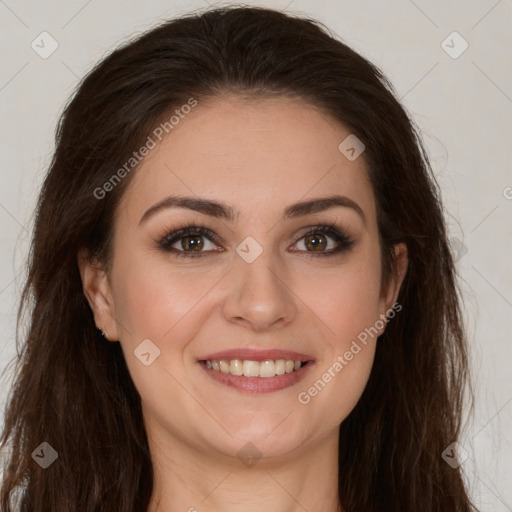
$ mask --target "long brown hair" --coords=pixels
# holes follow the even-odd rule
[[[139,396],[130,377],[119,343],[107,343],[96,328],[83,292],[76,257],[82,248],[106,264],[110,255],[113,218],[120,199],[133,173],[128,173],[105,193],[95,194],[140,147],[162,119],[192,97],[198,101],[233,92],[247,96],[292,96],[301,98],[339,120],[367,146],[364,155],[376,199],[384,279],[393,271],[392,244],[406,242],[410,263],[398,300],[403,309],[380,336],[371,377],[358,404],[341,426],[339,456],[339,501],[345,512],[467,512],[475,510],[467,494],[460,468],[451,468],[441,453],[460,436],[464,398],[472,393],[468,381],[468,360],[454,260],[449,248],[438,186],[413,121],[397,100],[391,84],[376,67],[331,34],[318,22],[263,8],[216,8],[168,21],[120,47],[104,59],[83,79],[62,115],[56,133],[56,150],[39,198],[27,278],[18,315],[18,334],[23,344],[6,410],[1,443],[8,450],[0,496],[1,511],[140,512],[148,508],[153,486],[152,467]],[[48,449],[46,442],[57,452],[57,459],[45,470],[35,461],[34,450]],[[25,336],[20,336],[22,319],[26,313],[30,320]]]

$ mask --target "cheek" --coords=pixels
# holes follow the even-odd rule
[[[114,297],[116,308],[116,318],[121,327],[120,341],[129,371],[148,414],[157,417],[162,424],[184,431],[191,430],[186,418],[201,417],[202,412],[196,409],[196,401],[190,399],[190,393],[195,394],[193,383],[189,379],[185,357],[187,345],[197,337],[204,325],[212,308],[212,303],[207,294],[223,274],[222,270],[211,272],[177,269],[176,264],[172,265],[163,260],[156,262],[154,257],[132,255],[129,260],[119,261],[113,271]],[[138,348],[149,339],[156,347],[147,344],[151,362],[147,367],[136,356],[142,352]],[[174,404],[172,411],[172,420],[166,416],[170,411],[169,404]],[[153,359],[153,349],[158,356]]]
[[[344,263],[329,268],[319,267],[314,270],[298,269],[297,275],[303,277],[296,277],[292,286],[297,295],[304,303],[317,321],[318,327],[322,330],[317,334],[324,339],[330,340],[329,344],[342,351],[358,334],[374,325],[379,316],[380,274],[380,259],[378,255],[378,247],[371,250],[361,250]]]
[[[215,277],[212,273],[184,271],[163,261],[155,262],[154,258],[141,256],[119,264],[115,271],[117,285],[114,289],[114,299],[116,307],[116,315],[127,340],[135,341],[139,338],[148,338],[161,341],[166,338],[173,337],[173,333],[180,330],[183,319],[190,315],[194,315],[200,308],[196,308],[205,294],[216,282]]]
[[[316,363],[314,372],[301,389],[297,398],[299,403],[308,411],[311,416],[322,422],[325,429],[334,428],[348,416],[360,398],[366,386],[373,364],[376,344],[382,323],[378,313],[380,285],[380,260],[376,251],[370,251],[345,267],[340,267],[329,272],[317,272],[311,275],[310,286],[305,286],[297,293],[302,297],[308,297],[304,301],[317,319],[318,342],[322,347],[322,356]],[[326,415],[325,410],[331,411]]]

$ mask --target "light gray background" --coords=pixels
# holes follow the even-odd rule
[[[474,499],[483,511],[512,511],[512,325],[510,320],[512,313],[512,190],[511,155],[512,127],[511,0],[395,0],[391,1],[275,0],[247,4],[267,6],[317,18],[358,51],[378,65],[391,79],[398,93],[420,127],[442,190],[453,243],[460,256],[458,264],[462,282],[476,391],[476,411],[460,444],[468,455],[463,465]],[[0,72],[1,141],[0,202],[1,245],[0,250],[0,371],[15,354],[15,312],[22,284],[36,198],[53,151],[53,134],[59,114],[78,81],[95,62],[121,42],[169,17],[208,5],[207,1],[83,1],[45,0],[38,2],[0,0],[1,67]],[[30,46],[45,30],[58,42],[58,49],[44,60]],[[470,46],[456,59],[445,51],[460,52],[464,41],[449,35],[456,30]],[[4,405],[9,379],[1,382],[0,405]]]

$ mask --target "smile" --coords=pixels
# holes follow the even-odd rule
[[[232,360],[220,359],[222,360],[205,360],[206,367],[220,372],[238,376],[253,377],[269,378],[287,373],[291,373],[301,368],[304,363],[299,360],[283,359],[259,361],[234,359]]]
[[[289,351],[279,350],[261,350],[237,349],[209,355],[199,359],[198,362],[210,378],[218,383],[231,387],[243,392],[254,393],[262,393],[280,390],[295,384],[304,377],[314,363],[314,359],[310,356]]]

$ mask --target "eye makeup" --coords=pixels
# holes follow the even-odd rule
[[[193,223],[189,223],[171,230],[157,240],[158,248],[165,252],[171,253],[175,258],[196,258],[205,257],[211,254],[224,251],[221,238],[214,232],[208,228]],[[301,230],[294,245],[305,239],[304,246],[313,248],[313,250],[306,250],[292,249],[291,252],[298,253],[307,257],[331,257],[350,250],[355,245],[355,240],[343,230],[338,227],[333,223],[326,223],[306,227]],[[208,250],[203,250],[206,244],[201,239],[205,239],[216,245],[218,249]],[[323,248],[329,245],[329,239],[337,245],[327,251]],[[181,240],[181,248],[173,247]]]

